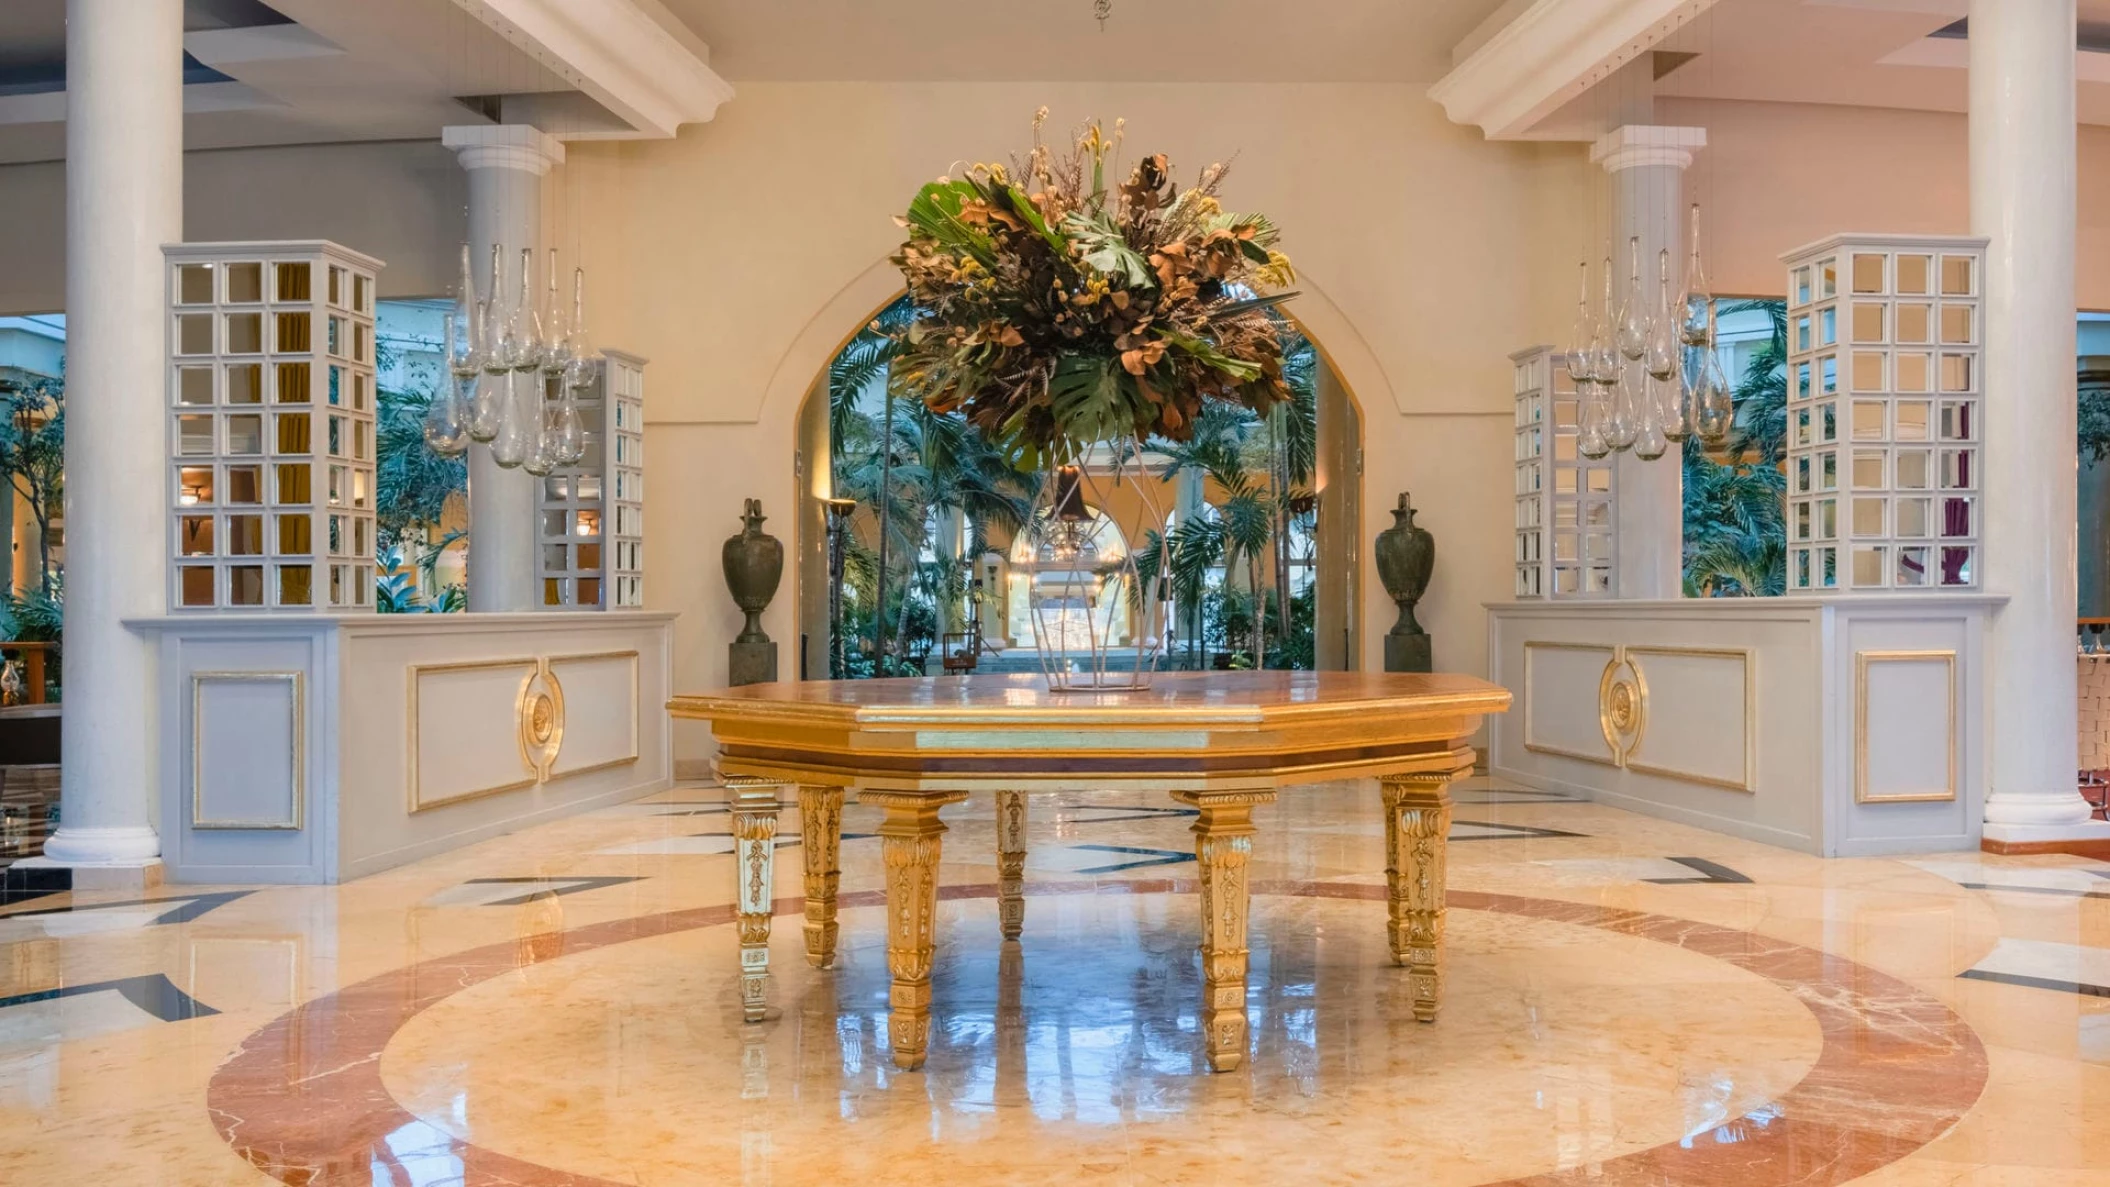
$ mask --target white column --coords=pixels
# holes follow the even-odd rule
[[[68,354],[65,513],[67,552],[60,828],[45,845],[48,863],[67,866],[144,867],[156,865],[161,846],[153,824],[155,696],[152,645],[123,622],[165,611],[166,354],[169,319],[162,246],[182,239],[182,0],[67,0],[66,257]]]
[[[468,175],[468,234],[478,290],[492,296],[490,269],[491,245],[502,246],[507,289],[496,296],[505,304],[516,299],[520,249],[537,246],[541,178],[564,159],[564,147],[553,137],[528,125],[452,126],[443,129],[443,145],[455,149]],[[470,536],[468,562],[468,609],[473,612],[534,610],[542,607],[536,573],[535,478],[522,470],[497,467],[488,448],[477,443],[469,451]],[[537,267],[544,266],[538,250]]]
[[[1972,0],[1969,17],[1970,86],[1969,151],[1972,231],[1990,239],[1985,278],[1985,586],[2009,599],[1992,631],[1991,774],[1984,835],[1992,841],[2020,843],[2095,835],[2110,837],[2110,824],[2089,824],[2089,809],[2076,790],[2076,300],[2076,0]]]
[[[1707,143],[1704,128],[1627,124],[1599,138],[1590,156],[1610,174],[1611,216],[1608,231],[1614,258],[1615,304],[1625,296],[1629,273],[1629,240],[1640,237],[1644,297],[1653,310],[1657,298],[1658,252],[1671,251],[1673,302],[1684,278],[1685,170],[1692,164],[1692,152]],[[1677,445],[1652,462],[1624,452],[1615,461],[1618,597],[1632,599],[1674,599],[1682,591],[1682,468]],[[1627,363],[1629,381],[1641,385],[1647,378],[1639,363]]]

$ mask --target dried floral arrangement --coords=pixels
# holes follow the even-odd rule
[[[987,438],[1027,464],[1070,459],[1091,443],[1151,437],[1187,440],[1206,400],[1233,401],[1261,413],[1291,396],[1283,381],[1278,318],[1270,308],[1294,295],[1291,262],[1275,248],[1279,232],[1265,216],[1224,211],[1216,196],[1228,170],[1222,163],[1206,168],[1192,188],[1179,190],[1166,155],[1145,155],[1111,192],[1105,178],[1119,175],[1123,120],[1109,137],[1092,121],[1061,154],[1041,142],[1044,107],[1033,120],[1034,146],[1024,162],[973,165],[961,178],[943,177],[923,187],[899,222],[910,234],[893,261],[903,272],[916,314],[899,334],[896,380],[938,412],[961,411]]]

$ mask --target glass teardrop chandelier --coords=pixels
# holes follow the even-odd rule
[[[561,304],[557,251],[549,251],[547,281],[539,293],[533,279],[533,249],[520,249],[517,275],[507,275],[505,245],[492,244],[489,296],[479,294],[470,268],[471,248],[462,245],[459,285],[453,308],[446,315],[445,357],[449,383],[434,398],[423,428],[428,446],[444,456],[459,456],[474,442],[488,445],[495,464],[540,477],[580,462],[586,454],[586,433],[577,393],[598,383],[601,358],[586,332],[583,268],[575,268],[569,320]]]
[[[1581,263],[1577,314],[1567,349],[1566,368],[1575,387],[1577,402],[1577,451],[1592,460],[1627,451],[1644,460],[1655,460],[1695,434],[1710,448],[1724,443],[1734,424],[1734,395],[1717,353],[1715,306],[1702,259],[1698,204],[1691,207],[1690,248],[1682,286],[1672,287],[1670,248],[1658,250],[1653,295],[1645,283],[1640,236],[1629,237],[1624,293],[1616,287],[1614,255],[1604,257],[1601,289],[1593,301],[1589,261]]]

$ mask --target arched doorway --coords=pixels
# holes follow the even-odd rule
[[[801,679],[860,678],[884,674],[1038,670],[1017,553],[1039,476],[1013,470],[963,422],[931,413],[913,398],[888,395],[883,331],[907,315],[899,295],[872,312],[846,339],[808,389],[797,422],[800,501],[795,552]],[[1284,322],[1285,350],[1298,400],[1271,418],[1227,414],[1190,442],[1146,442],[1143,460],[1167,514],[1160,535],[1214,536],[1218,546],[1180,554],[1206,559],[1175,575],[1177,619],[1160,669],[1243,667],[1346,669],[1356,665],[1361,560],[1361,408],[1323,350],[1291,319]]]

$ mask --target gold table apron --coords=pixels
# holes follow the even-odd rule
[[[1007,944],[1023,933],[1027,800],[1033,792],[1088,789],[1160,790],[1199,812],[1192,828],[1200,871],[1205,1042],[1212,1070],[1236,1069],[1248,1048],[1245,991],[1252,809],[1297,784],[1354,777],[1377,778],[1385,817],[1389,950],[1409,976],[1415,1017],[1433,1022],[1440,1000],[1443,961],[1445,850],[1451,807],[1447,786],[1473,767],[1469,738],[1485,715],[1507,710],[1511,695],[1501,687],[1463,676],[1389,673],[1218,672],[1161,674],[1146,691],[1050,693],[1038,676],[979,676],[765,684],[671,700],[673,716],[710,721],[729,793],[735,839],[743,1003],[749,1021],[764,1017],[777,810],[783,788],[796,787],[803,839],[806,949],[810,964],[827,969],[835,958],[841,812],[846,790],[881,808],[890,973],[889,1040],[898,1067],[921,1068],[927,1052],[943,806],[986,792],[996,800],[1000,930]]]

